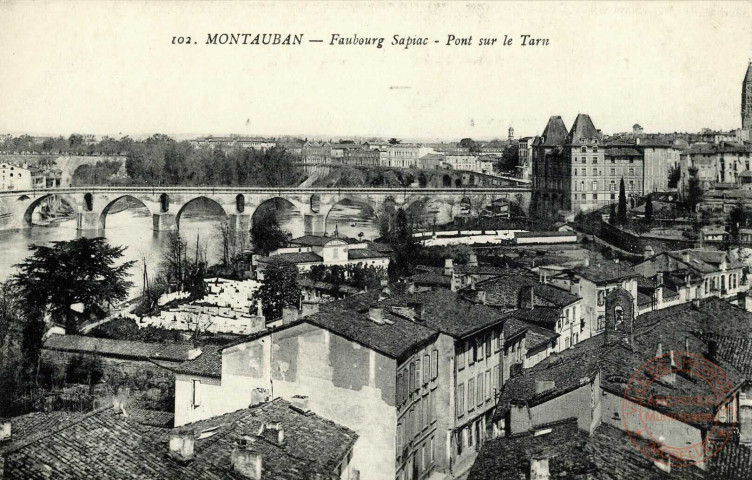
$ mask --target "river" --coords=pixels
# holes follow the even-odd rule
[[[144,259],[150,276],[156,272],[166,243],[168,232],[153,232],[151,214],[144,208],[131,207],[116,213],[108,214],[105,231],[76,231],[76,220],[66,220],[55,226],[34,226],[28,229],[12,231],[0,231],[0,281],[7,279],[15,272],[15,265],[22,261],[29,253],[28,247],[33,244],[47,245],[55,241],[71,240],[83,236],[89,237],[104,236],[111,245],[125,247],[124,261],[134,260],[139,263],[131,269],[131,281],[135,284],[130,293],[134,297],[141,292],[143,283],[143,265]],[[206,251],[210,263],[216,263],[221,257],[221,244],[216,232],[224,214],[214,205],[195,202],[186,208],[181,217],[180,228],[188,244],[188,252],[195,252],[197,240]],[[330,214],[327,223],[327,232],[331,235],[336,227],[340,235],[356,238],[362,231],[364,240],[378,237],[378,225],[372,213],[353,205],[336,205]],[[269,201],[266,208],[274,208],[280,225],[294,237],[304,235],[303,218],[299,212],[284,202],[273,204]]]

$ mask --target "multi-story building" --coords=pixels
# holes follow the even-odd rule
[[[276,146],[276,141],[259,137],[239,137],[235,136],[225,137],[210,137],[202,137],[190,140],[191,145],[195,148],[207,147],[216,148],[227,150],[234,148],[253,148],[259,150],[266,150]]]
[[[532,208],[535,213],[546,214],[566,207],[564,188],[565,179],[570,176],[570,172],[565,170],[561,160],[563,152],[563,146],[568,134],[566,126],[560,116],[551,116],[541,136],[535,138],[533,145],[532,185],[533,189]]]
[[[478,159],[478,155],[472,154],[446,153],[444,156],[444,165],[448,168],[455,170],[474,171],[480,171]]]
[[[632,311],[638,311],[637,299],[638,295],[638,274],[630,267],[610,262],[597,265],[590,264],[563,272],[550,278],[550,283],[566,290],[581,299],[580,304],[581,324],[580,322],[579,342],[604,332],[606,324],[606,298],[609,292],[619,288],[623,289],[631,295],[633,304]]]
[[[301,148],[302,161],[305,163],[314,164],[325,164],[331,162],[332,154],[331,145],[327,142],[317,142],[307,141]]]
[[[517,177],[528,180],[532,178],[532,150],[535,137],[523,137],[519,139],[518,146],[518,156]]]
[[[718,144],[701,143],[692,145],[680,155],[680,164],[681,178],[679,187],[681,192],[686,187],[691,176],[690,170],[694,168],[703,189],[710,189],[719,184],[740,184],[745,172],[750,171],[750,161],[752,161],[752,146],[733,143],[722,142]]]
[[[419,159],[425,155],[431,153],[435,153],[433,149],[425,146],[413,144],[396,144],[385,147],[385,154],[380,157],[381,166],[396,168],[415,168],[419,166]]]
[[[28,190],[32,188],[32,178],[30,170],[13,164],[5,163],[0,163],[0,190]]]
[[[741,105],[742,130],[752,131],[752,61],[750,61],[742,84]]]
[[[248,337],[235,344],[223,347],[216,357],[198,358],[177,369],[181,373],[176,380],[175,422],[177,426],[222,414],[247,406],[259,389],[272,398],[291,399],[298,395],[307,396],[310,410],[355,431],[360,437],[353,452],[352,467],[360,470],[362,479],[426,479],[434,473],[460,475],[474,460],[477,445],[484,440],[501,383],[502,365],[521,353],[528,331],[531,345],[550,353],[555,335],[538,333],[539,327],[514,318],[504,319],[504,313],[444,289],[395,295],[387,290],[364,293],[320,306],[320,312],[301,319],[286,318],[282,325]],[[507,334],[514,338],[514,346],[504,342]],[[197,405],[195,389],[200,388]]]
[[[642,170],[643,174],[642,183],[644,193],[659,192],[668,190],[668,181],[670,170],[674,168],[679,168],[680,162],[680,157],[682,150],[674,144],[662,141],[637,138],[634,148],[642,153]]]
[[[652,278],[659,276],[664,280],[672,279],[672,282],[687,286],[683,293],[685,302],[695,299],[717,296],[724,298],[735,298],[739,292],[747,292],[748,284],[743,281],[743,264],[731,258],[727,252],[718,250],[687,250],[664,252],[635,265],[635,271],[645,277]]]
[[[620,188],[620,181],[624,181],[626,198],[644,195],[643,168],[642,154],[634,148],[618,146],[620,147],[606,147],[605,158],[605,163],[602,167],[593,167],[593,173],[597,168],[599,173],[603,175],[603,189],[607,189],[609,192],[603,192],[602,196],[610,203],[615,203],[618,199]]]
[[[342,150],[343,154],[340,158],[341,163],[348,165],[359,166],[378,166],[380,158],[380,151],[370,149],[362,145],[357,145],[353,148],[346,148]],[[332,153],[334,154],[336,147],[332,147]]]

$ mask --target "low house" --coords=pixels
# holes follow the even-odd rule
[[[347,480],[359,478],[350,463],[353,447],[359,437],[354,432],[313,414],[306,407],[304,398],[292,403],[279,399],[253,405],[211,420],[183,426],[172,430],[139,423],[123,408],[110,406],[62,420],[55,414],[41,414],[57,419],[23,438],[16,438],[12,429],[9,433],[10,439],[0,446],[0,478],[52,478],[61,479],[102,478],[124,480],[151,478],[170,479],[245,479],[249,480],[274,479],[309,480],[313,478]]]

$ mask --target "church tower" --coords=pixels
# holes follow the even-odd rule
[[[742,88],[741,117],[742,115],[742,129],[752,130],[752,61],[750,61],[743,81]]]

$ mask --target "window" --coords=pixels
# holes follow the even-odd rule
[[[201,405],[201,389],[200,391],[201,384],[200,380],[192,380],[192,401],[193,407],[197,407]]]
[[[592,184],[592,191],[597,191],[598,187],[598,185],[597,181],[593,181]]]
[[[410,393],[414,391],[415,389],[415,373],[416,369],[415,364],[414,362],[411,362],[409,368],[409,383],[408,388]]]
[[[416,415],[415,422],[416,420],[415,431],[417,435],[422,431],[423,427],[423,422],[424,416],[423,412],[424,404],[420,398],[416,402],[415,409],[416,407]]]
[[[421,386],[421,362],[419,358],[416,361],[415,378],[415,382],[414,389],[416,390],[420,390]]]
[[[469,348],[469,352],[468,352],[470,357],[469,359],[469,363],[470,365],[474,364],[477,358],[477,346],[475,342],[471,341],[467,343],[469,343],[470,347]]]
[[[503,330],[499,330],[498,333],[495,333],[496,337],[496,343],[495,352],[497,352],[501,349],[502,345],[502,342]]]
[[[598,198],[598,194],[597,193],[593,193],[592,199],[593,198],[595,200],[599,199]]]
[[[438,374],[438,350],[433,350],[432,353],[432,359],[431,378],[432,380],[437,378]]]
[[[473,378],[468,381],[468,409],[469,411],[473,409],[475,404],[475,379]]]
[[[457,361],[457,366],[458,370],[460,370],[464,369],[465,365],[465,357],[466,359],[465,347],[464,343],[460,343],[458,346]]]
[[[615,324],[620,324],[623,320],[623,311],[622,307],[618,306],[614,309],[615,320]]]
[[[584,191],[585,191],[585,182],[583,181],[581,181],[581,190]],[[584,200],[584,197],[583,198]]]
[[[605,294],[604,290],[598,290],[597,295],[597,305],[599,306],[603,306],[604,304],[605,298]]]
[[[610,195],[610,199],[613,200],[615,200],[615,193],[611,193]]]
[[[633,190],[635,189],[635,185],[633,180],[630,180],[629,183],[629,190]]]
[[[597,331],[600,331],[604,329],[605,327],[605,317],[602,315],[598,317],[597,322]]]
[[[431,399],[430,394],[423,397],[423,415],[424,413],[423,424],[424,428],[428,427],[430,423],[431,419],[431,413],[432,403]]]
[[[430,376],[431,365],[430,358],[428,354],[426,354],[423,358],[423,384],[427,384],[429,382]]]
[[[610,189],[611,191],[615,191],[616,187],[615,182],[613,179],[610,183]]]
[[[629,167],[628,172],[629,175],[634,175],[634,167]]]
[[[582,153],[586,153],[587,151],[587,149],[584,145],[582,148],[581,146],[581,151]]]
[[[407,432],[406,445],[414,437],[416,433],[415,428],[415,409],[414,407],[410,409],[408,416]]]
[[[570,340],[568,336],[565,340],[565,348],[569,348],[570,344]]]
[[[402,446],[404,433],[403,432],[403,427],[402,423],[398,423],[397,428],[397,451],[399,456]]]
[[[492,376],[491,369],[487,370],[485,376],[486,374],[485,385],[486,393],[485,397],[486,401],[490,401],[491,399],[491,395],[492,379],[491,374]]]
[[[421,454],[422,470],[426,470],[428,461],[427,462],[427,457],[426,444],[424,443],[421,447]]]
[[[435,438],[433,435],[430,440],[429,447],[430,445],[430,459],[431,463],[434,463],[435,459]]]
[[[491,357],[492,353],[491,340],[493,335],[491,334],[486,337],[486,357],[489,358]]]
[[[457,417],[462,417],[465,411],[464,402],[465,391],[464,390],[464,384],[460,383],[457,387],[456,403],[456,407],[457,411],[456,410]]]
[[[492,381],[492,388],[493,392],[491,392],[495,394],[498,387],[499,376],[500,370],[500,369],[499,365],[495,366],[493,370]]]
[[[405,390],[403,387],[403,376],[401,373],[398,375],[397,384],[398,393],[397,396],[398,403],[400,406],[403,402],[403,401]]]
[[[598,161],[598,157],[593,157],[593,162],[595,165]]]
[[[484,374],[481,372],[477,377],[477,402],[478,406],[482,406],[484,401]]]
[[[596,153],[598,152],[598,147],[596,146],[597,147],[593,147],[593,152]]]
[[[484,341],[483,337],[481,337],[476,339],[477,345],[477,346],[478,358],[477,356],[478,361],[483,360],[485,348]]]

